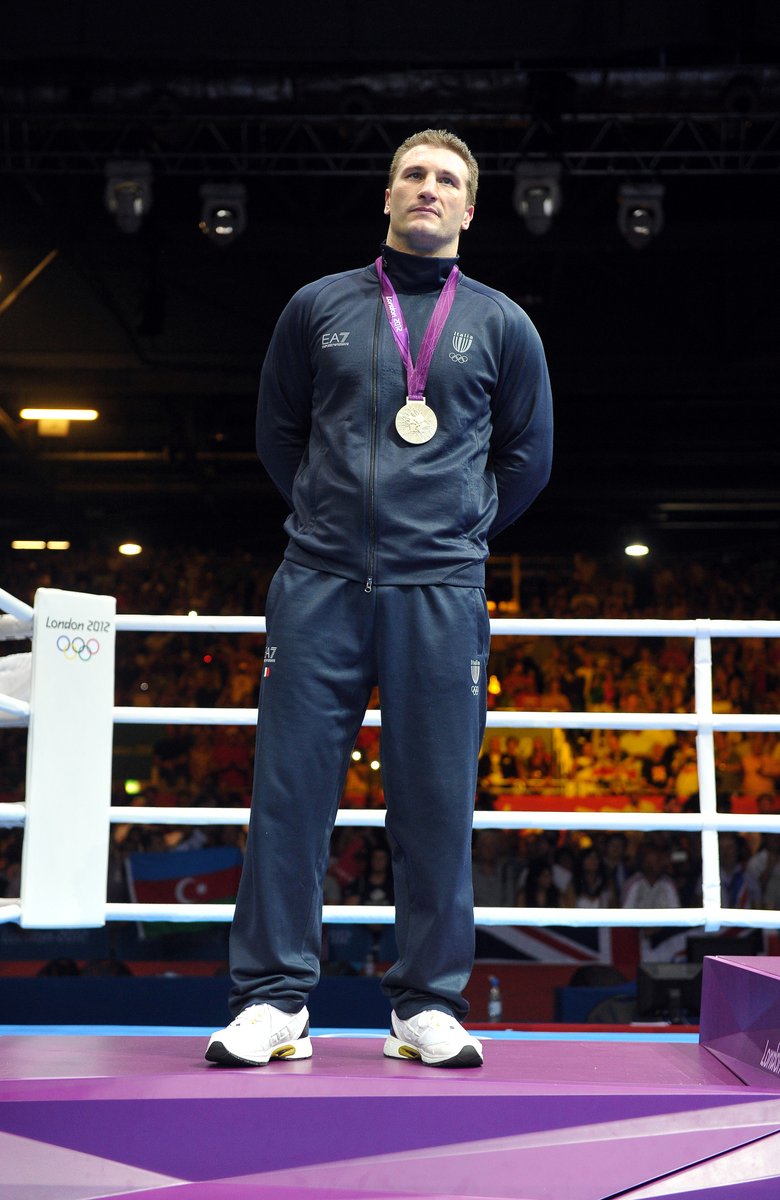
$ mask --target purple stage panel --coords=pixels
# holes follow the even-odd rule
[[[526,1200],[598,1200],[738,1151],[780,1130],[779,1089],[747,1089],[728,1068],[698,1045],[669,1042],[539,1041],[487,1040],[484,1069],[443,1071],[382,1057],[382,1038],[316,1037],[313,1059],[247,1070],[217,1068],[203,1061],[203,1037],[39,1037],[23,1034],[0,1038],[0,1200],[96,1200],[100,1196],[226,1200],[242,1197],[308,1198],[473,1196],[516,1197]]]
[[[174,1178],[131,1166],[126,1163],[49,1144],[40,1130],[38,1136],[29,1139],[0,1132],[0,1200],[91,1200],[98,1197],[128,1194],[145,1196],[147,1190],[180,1182]]]
[[[16,1098],[42,1099],[62,1096],[62,1089],[74,1087],[82,1098],[180,1097],[185,1086],[188,1098],[328,1095],[335,1091],[352,1095],[410,1095],[517,1094],[517,1088],[558,1094],[561,1085],[584,1091],[626,1086],[633,1090],[667,1093],[672,1087],[717,1092],[731,1088],[740,1094],[745,1088],[735,1074],[697,1044],[664,1041],[589,1041],[509,1040],[484,1038],[485,1068],[437,1071],[413,1062],[383,1058],[381,1038],[316,1037],[313,1059],[272,1064],[260,1069],[225,1069],[204,1062],[204,1038],[174,1037],[97,1037],[85,1035],[39,1037],[24,1034],[0,1037],[0,1100],[9,1085]],[[764,1090],[780,1093],[780,1081],[768,1076]]]
[[[267,1188],[315,1189],[340,1184],[363,1195],[391,1180],[400,1195],[418,1193],[429,1196],[518,1197],[529,1200],[599,1200],[681,1170],[706,1158],[711,1159],[780,1129],[778,1101],[771,1100],[713,1110],[591,1122],[589,1108],[582,1110],[582,1125],[530,1134],[463,1142],[459,1145],[385,1155],[372,1155],[337,1164],[321,1164],[253,1175],[244,1181]]]
[[[708,957],[704,962],[700,1040],[702,1045],[746,1083],[761,1088],[780,1087],[780,957]]]
[[[184,1184],[177,1187],[175,1192],[163,1187],[141,1192],[142,1200],[398,1200],[399,1194],[396,1190],[387,1191],[374,1187],[368,1191],[356,1191],[339,1186],[335,1188],[289,1188],[272,1185],[268,1187],[255,1183],[251,1178],[233,1181]],[[430,1192],[403,1192],[403,1200],[430,1200]],[[138,1192],[128,1192],[115,1196],[111,1200],[138,1200]]]
[[[737,1200],[777,1200],[780,1174],[780,1134],[766,1136],[746,1145],[640,1188],[622,1194],[620,1200],[650,1200],[655,1197],[667,1200],[689,1200],[693,1196],[698,1200],[722,1200],[727,1197]]]

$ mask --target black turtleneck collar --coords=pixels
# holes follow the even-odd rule
[[[383,266],[397,291],[409,294],[438,290],[443,286],[454,264],[458,261],[457,256],[450,258],[422,257],[397,251],[383,243],[381,247]]]

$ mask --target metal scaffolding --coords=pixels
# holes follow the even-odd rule
[[[147,161],[159,177],[218,176],[383,176],[395,146],[412,129],[443,124],[442,113],[344,114],[186,114],[28,113],[6,114],[0,121],[0,173],[26,175],[104,175],[106,163],[114,159]],[[572,112],[541,116],[523,112],[447,113],[446,124],[464,134],[479,158],[482,175],[512,176],[519,161],[560,163],[565,173],[572,176],[658,177],[662,176],[769,175],[780,173],[780,112]]]

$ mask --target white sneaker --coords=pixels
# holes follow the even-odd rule
[[[214,1033],[209,1041],[205,1057],[212,1062],[228,1066],[259,1066],[267,1064],[270,1059],[299,1059],[312,1057],[312,1045],[309,1036],[309,1015],[306,1007],[296,1014],[289,1014],[269,1004],[255,1004],[246,1008],[225,1028]]]
[[[426,1010],[404,1021],[393,1012],[391,1016],[391,1035],[386,1039],[383,1052],[386,1057],[421,1060],[423,1064],[440,1067],[477,1067],[483,1065],[482,1045],[479,1040],[469,1035],[452,1015],[436,1010]]]

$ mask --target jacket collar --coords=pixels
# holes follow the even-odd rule
[[[381,247],[383,266],[397,291],[408,293],[421,293],[440,290],[447,278],[454,264],[458,261],[457,256],[452,258],[442,258],[422,257],[397,251],[383,243]]]

